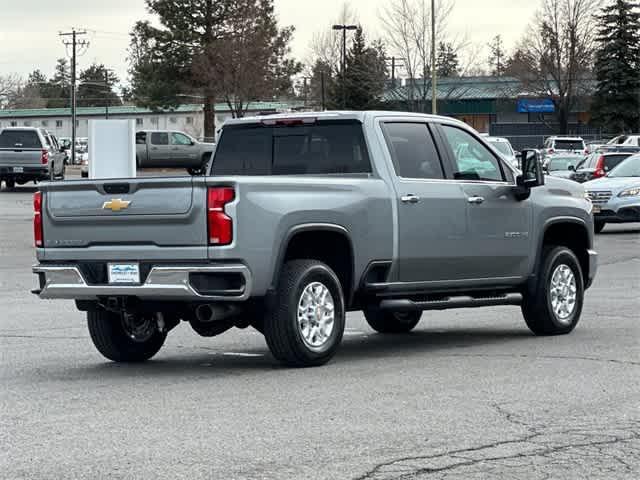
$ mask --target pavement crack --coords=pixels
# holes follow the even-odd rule
[[[626,437],[615,437],[611,439],[551,446],[543,446],[532,441],[545,434],[539,433],[533,433],[518,439],[496,442],[466,449],[454,450],[432,455],[405,457],[376,465],[373,469],[361,476],[355,480],[371,480],[389,478],[386,473],[396,473],[399,471],[388,472],[389,468],[397,468],[406,462],[425,462],[437,460],[450,460],[447,464],[440,466],[415,468],[400,475],[391,477],[395,480],[410,478],[421,475],[427,475],[439,473],[444,473],[461,468],[474,466],[483,463],[537,457],[550,457],[557,453],[579,448],[603,447],[632,441],[640,438],[635,431]],[[526,452],[513,453],[504,455],[484,456],[463,460],[467,455],[504,446],[523,444],[531,443],[534,447]]]
[[[448,354],[440,354],[439,357],[464,357],[487,358],[500,358],[504,357],[513,358],[552,360],[575,360],[599,362],[617,364],[623,365],[640,366],[640,361],[625,360],[606,358],[584,356],[562,355],[539,355],[519,354],[515,353],[511,354],[507,353],[477,354],[470,353],[466,354],[460,353],[452,353]]]

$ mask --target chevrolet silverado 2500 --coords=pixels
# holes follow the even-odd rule
[[[39,263],[33,268],[40,281],[35,293],[44,299],[73,299],[88,318],[89,331],[96,348],[108,359],[127,362],[147,360],[159,351],[169,331],[181,321],[188,321],[198,334],[213,337],[233,327],[253,327],[262,332],[273,355],[287,365],[309,366],[327,363],[341,344],[347,311],[362,310],[372,329],[385,334],[407,333],[417,325],[424,310],[520,304],[527,325],[537,336],[571,333],[580,318],[585,290],[591,285],[597,266],[593,243],[592,205],[579,183],[544,176],[535,151],[522,151],[522,172],[515,169],[468,126],[451,118],[394,112],[341,112],[295,114],[233,120],[224,126],[207,175],[198,177],[97,180],[42,184],[34,200],[34,229]]]

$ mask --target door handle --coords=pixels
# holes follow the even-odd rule
[[[419,202],[420,201],[420,197],[413,194],[409,194],[401,197],[401,201],[404,203],[410,203],[414,204]]]
[[[486,200],[482,197],[478,196],[468,197],[468,203],[477,205],[481,204]]]

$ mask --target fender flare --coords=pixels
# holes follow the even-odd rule
[[[542,254],[544,243],[544,239],[549,228],[556,224],[571,223],[583,227],[588,236],[589,229],[586,222],[582,219],[578,217],[568,216],[559,216],[557,217],[551,217],[545,221],[541,230],[541,233],[538,237],[537,244],[535,247],[536,251],[533,270],[527,282],[527,290],[531,292],[535,291],[536,283],[542,262]],[[588,248],[592,248],[591,241],[589,242]]]
[[[284,263],[285,254],[291,241],[297,234],[310,231],[327,231],[341,234],[347,239],[349,246],[352,260],[351,273],[351,283],[350,287],[351,293],[350,298],[354,293],[355,277],[354,279],[355,261],[353,243],[350,235],[348,229],[340,225],[331,223],[306,223],[296,225],[288,229],[278,249],[278,253],[276,259],[273,270],[272,279],[269,289],[272,293],[276,291],[279,277]],[[345,301],[350,301],[350,299],[345,299]]]

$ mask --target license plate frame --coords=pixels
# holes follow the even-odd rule
[[[13,173],[24,173],[24,168],[22,167],[13,167],[12,169]]]
[[[108,283],[112,285],[140,285],[140,267],[139,263],[108,263],[107,265]]]

